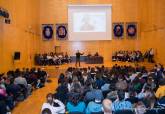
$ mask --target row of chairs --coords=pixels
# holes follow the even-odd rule
[[[165,109],[150,109],[146,110],[147,111],[143,114],[165,114]],[[133,110],[121,110],[113,112],[113,114],[135,114],[135,111]],[[72,112],[68,113],[65,114],[83,114],[85,113],[77,112]],[[93,112],[90,114],[104,114],[104,112]]]

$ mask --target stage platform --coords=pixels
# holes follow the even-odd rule
[[[138,63],[124,62],[114,62],[106,61],[108,62],[104,62],[104,64],[86,64],[85,62],[81,62],[81,67],[78,68],[81,68],[90,66],[91,67],[100,66],[105,65],[103,66],[111,68],[113,65],[117,64],[120,65],[127,65],[136,66],[137,64],[141,66],[144,66],[149,70],[153,68],[155,64],[154,63],[142,62]],[[60,65],[58,66],[36,66],[37,68],[41,68],[48,72],[49,76],[52,77],[58,77],[60,73],[64,73],[68,67],[75,67],[75,62],[72,62],[72,63]]]

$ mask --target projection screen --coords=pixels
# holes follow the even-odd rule
[[[68,8],[68,26],[69,40],[72,41],[81,41],[98,40],[111,40],[112,38],[112,23],[111,19],[112,13],[112,6],[110,5],[69,5]]]

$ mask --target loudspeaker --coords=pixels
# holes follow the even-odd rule
[[[20,52],[14,52],[14,60],[20,60]]]

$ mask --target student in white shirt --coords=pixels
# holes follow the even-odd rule
[[[47,108],[48,109],[50,110],[52,114],[53,114],[65,113],[65,105],[60,101],[56,99],[53,99],[53,94],[51,93],[49,93],[46,98],[47,98],[47,102],[42,105],[42,111]],[[55,106],[56,103],[58,106]]]

